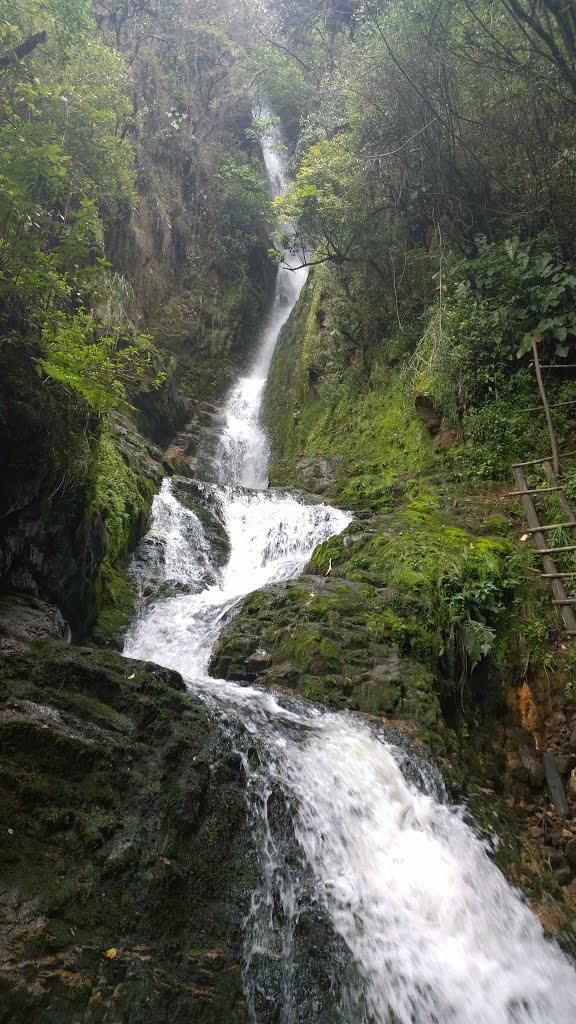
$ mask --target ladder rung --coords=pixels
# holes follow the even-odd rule
[[[563,523],[539,526],[539,527],[530,528],[525,531],[526,533],[531,534],[539,532],[546,532],[553,531],[557,529],[568,528],[576,528],[576,521],[569,521]]]
[[[563,487],[559,486],[553,486],[555,487],[550,487],[534,489],[529,489],[510,492],[508,496],[512,496],[533,495],[543,494],[551,492],[555,492],[563,490]]]
[[[538,552],[540,554],[547,554],[564,552],[575,551],[576,549],[576,545],[565,546],[559,547],[539,549]]]
[[[541,574],[541,578],[546,579],[553,579],[572,578],[576,576],[576,571],[571,572],[565,572],[545,573]]]
[[[540,364],[540,369],[561,369],[576,368],[576,362],[571,364]]]
[[[520,413],[537,412],[545,412],[543,404],[537,406],[529,407],[519,410]],[[572,401],[568,401],[559,403],[549,406],[550,409],[555,409],[570,406],[576,405],[576,400]]]
[[[575,605],[576,603],[576,599],[570,599],[559,599],[553,600],[553,604],[558,606],[562,606]]]
[[[512,468],[521,468],[525,466],[537,465],[542,463],[552,461],[552,455],[549,456],[515,464],[512,465]],[[576,455],[576,450],[565,453],[561,454],[559,456],[560,460],[561,459]]]

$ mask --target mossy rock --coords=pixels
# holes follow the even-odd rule
[[[100,611],[91,632],[91,638],[96,644],[116,650],[122,649],[126,631],[135,614],[137,599],[136,582],[129,577],[127,561],[123,562],[122,566],[113,566],[107,557],[102,564],[96,591]]]
[[[87,1014],[137,1024],[144,1018],[158,1022],[186,1019],[212,1024],[224,1020],[240,1024],[247,1019],[240,975],[242,924],[257,877],[250,830],[246,817],[243,774],[240,763],[223,744],[220,732],[174,672],[93,648],[80,648],[47,638],[0,660],[0,813],[4,830],[0,851],[5,969],[0,986],[0,1016],[17,1024],[70,1024]]]
[[[338,706],[410,716],[429,726],[442,715],[451,725],[462,709],[475,715],[479,706],[486,715],[504,706],[504,690],[496,668],[512,646],[515,603],[520,601],[525,583],[521,564],[514,566],[514,549],[501,538],[479,537],[459,527],[439,509],[434,499],[421,497],[388,514],[374,514],[351,523],[342,533],[317,546],[311,558],[308,575],[248,597],[240,614],[223,634],[213,656],[212,671],[228,678],[275,681],[298,688],[299,674],[318,679],[338,676],[342,681]],[[376,684],[374,673],[396,655],[403,667],[397,678]],[[262,650],[267,654],[255,660],[255,651]],[[315,692],[322,692],[321,682],[314,682]]]
[[[286,583],[272,585],[249,596],[240,612],[223,633],[213,654],[210,670],[217,677],[243,680],[269,686],[287,686],[307,697],[335,707],[413,720],[429,726],[441,720],[440,706],[432,684],[432,674],[401,653],[393,641],[394,620],[390,629],[384,629],[386,593],[354,581],[322,576],[307,575]]]

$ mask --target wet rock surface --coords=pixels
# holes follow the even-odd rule
[[[174,672],[97,649],[73,647],[58,639],[33,640],[24,622],[28,638],[7,657],[0,657],[0,874],[0,1019],[15,1024],[72,1024],[80,1020],[111,1024],[192,1020],[208,1024],[247,1020],[240,974],[241,925],[255,880],[254,858],[245,809],[243,772],[237,759],[223,746],[219,730]]]
[[[209,543],[213,562],[218,567],[224,566],[228,560],[230,553],[230,543],[226,529],[217,514],[218,509],[211,501],[210,492],[204,490],[198,482],[182,477],[173,477],[173,491],[180,502],[200,519],[207,539]]]
[[[218,427],[221,421],[222,413],[221,406],[205,401],[194,413],[181,431],[171,438],[165,454],[175,473],[179,476],[192,479],[196,474],[198,450],[200,446],[205,447],[215,443],[218,435]]]
[[[69,643],[71,636],[70,627],[57,608],[28,595],[9,594],[0,598],[0,656],[27,650],[32,641],[49,638],[60,638]]]
[[[341,461],[340,457],[325,458],[321,456],[306,456],[296,462],[297,478],[301,480],[305,489],[314,494],[323,495],[336,480]]]

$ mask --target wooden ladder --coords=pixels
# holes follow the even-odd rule
[[[532,536],[543,563],[544,571],[542,575],[550,584],[554,597],[554,604],[560,608],[567,634],[571,637],[576,637],[576,617],[574,611],[576,599],[568,597],[563,580],[576,577],[576,571],[558,572],[555,560],[550,556],[576,551],[576,543],[557,547],[549,547],[545,534],[558,529],[567,529],[576,542],[576,519],[563,487],[559,484],[560,462],[570,456],[576,456],[576,451],[560,454],[552,420],[552,409],[561,406],[575,405],[576,402],[562,402],[550,407],[542,374],[542,369],[560,369],[571,368],[575,364],[541,365],[537,345],[533,339],[532,346],[534,367],[541,399],[546,417],[552,452],[550,456],[512,465],[512,469],[517,490],[511,494],[520,497],[528,523],[528,532]],[[565,521],[553,524],[542,524],[533,498],[553,492],[561,509]],[[528,467],[542,465],[549,486],[540,488],[528,488],[524,471]],[[524,411],[535,411],[531,408]]]
[[[558,606],[562,615],[567,635],[576,638],[576,617],[574,611],[576,599],[568,597],[563,580],[569,578],[576,578],[576,571],[559,572],[555,560],[550,556],[576,551],[576,518],[563,488],[559,483],[550,457],[513,465],[512,469],[517,490],[510,494],[520,497],[528,524],[528,532],[532,537],[542,560],[544,571],[542,575],[550,584],[554,598],[554,604]],[[565,522],[550,524],[541,523],[534,499],[553,492],[565,518]],[[528,488],[524,471],[527,466],[542,465],[549,485],[542,488]],[[557,547],[550,547],[545,534],[560,528],[567,529],[575,540],[574,544]],[[559,454],[559,460],[575,453],[571,452],[563,456]]]

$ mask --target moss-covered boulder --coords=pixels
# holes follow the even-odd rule
[[[523,570],[515,561],[510,545],[500,538],[479,537],[448,518],[431,498],[418,498],[389,514],[375,514],[352,522],[343,533],[316,547],[308,567],[309,575],[256,592],[247,598],[238,617],[227,626],[214,652],[211,669],[218,676],[293,687],[303,695],[334,706],[411,720],[430,729],[443,719],[451,728],[459,728],[462,718],[475,720],[505,708],[505,687],[500,666],[511,654],[514,608],[523,596]]]
[[[389,627],[394,624],[394,616],[389,617],[386,608],[387,594],[374,586],[332,577],[306,575],[295,580],[270,586],[247,597],[240,614],[225,630],[212,657],[210,669],[215,676],[295,689],[301,695],[336,707],[413,720],[429,727],[436,725],[441,719],[440,705],[432,685],[432,674],[412,659],[401,654]]]
[[[71,1024],[79,1020],[133,1024],[187,1020],[208,1024],[244,1022],[247,1018],[240,975],[241,926],[255,882],[255,859],[246,819],[242,769],[236,757],[222,745],[221,734],[200,703],[189,696],[179,675],[156,666],[126,660],[113,652],[71,646],[56,638],[24,642],[0,661],[0,874],[0,1019],[15,1024]]]

